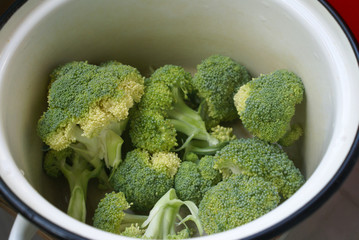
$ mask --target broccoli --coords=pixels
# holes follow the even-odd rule
[[[209,142],[193,140],[189,143],[186,145],[183,157],[184,160],[194,161],[199,157],[197,156],[213,155],[218,151],[221,149],[226,145],[232,140],[236,139],[236,136],[232,133],[234,128],[220,126],[219,124],[211,129],[210,135],[217,139],[218,141],[217,145],[212,146],[207,143]]]
[[[249,138],[247,139],[239,139],[231,141],[229,144],[216,153],[214,168],[220,170],[223,174],[224,178],[228,178],[231,174],[242,174],[250,176],[257,176],[261,177],[265,180],[272,183],[278,190],[283,199],[287,199],[297,191],[303,184],[305,180],[299,169],[295,167],[294,163],[288,157],[288,156],[279,145],[266,142],[257,138]]]
[[[287,147],[293,145],[293,143],[299,139],[303,134],[303,129],[300,124],[296,123],[291,126],[290,127],[290,128],[280,140],[279,138],[278,144],[280,144],[282,146]]]
[[[187,238],[190,236],[188,227],[185,224],[188,220],[194,222],[197,228],[199,234],[202,235],[203,231],[198,215],[198,208],[193,202],[189,201],[183,201],[179,200],[174,189],[172,187],[168,192],[161,197],[150,212],[148,218],[142,225],[143,228],[146,228],[145,234],[142,236],[146,239],[180,239]],[[183,218],[182,218],[179,213],[182,206],[186,206],[191,213]],[[177,226],[183,225],[184,224],[185,228],[177,233]]]
[[[185,71],[182,67],[171,65],[165,65],[154,72],[149,79],[145,80],[146,89],[143,97],[137,107],[131,114],[130,135],[133,143],[136,147],[145,149],[150,152],[169,151],[174,150],[175,147],[179,145],[177,137],[179,132],[186,136],[184,142],[177,151],[183,149],[193,140],[199,140],[205,142],[210,146],[214,146],[218,144],[219,140],[208,132],[205,123],[198,112],[187,105],[186,102],[189,93],[193,91],[191,83],[191,75]]]
[[[198,163],[188,161],[182,162],[175,177],[175,182],[174,187],[178,196],[182,200],[188,200],[194,202],[197,206],[201,200],[203,196],[211,187],[215,185],[223,179],[219,171],[213,168],[215,158],[212,156],[205,156],[200,159]]]
[[[85,222],[86,218],[86,204],[87,188],[89,180],[98,176],[103,168],[103,165],[100,165],[95,168],[86,160],[80,156],[70,148],[66,148],[66,149],[58,151],[50,150],[45,154],[43,164],[43,168],[46,174],[51,177],[57,178],[63,175],[67,180],[70,188],[70,198],[67,211],[67,214],[74,218],[83,222]]]
[[[86,62],[72,62],[59,67],[52,72],[48,96],[48,110],[43,114],[38,123],[38,133],[42,140],[52,149],[57,150],[61,150],[70,146],[97,167],[100,160],[104,159],[108,168],[116,168],[121,161],[121,147],[123,143],[121,135],[126,126],[129,109],[133,106],[135,102],[139,102],[144,90],[144,82],[143,78],[135,68],[113,61],[98,66],[89,64]]]
[[[174,176],[177,172],[181,161],[176,153],[162,152],[155,153],[151,155],[148,151],[141,149],[135,149],[127,153],[126,157],[124,160],[115,171],[113,176],[110,181],[115,191],[123,192],[128,200],[133,203],[132,209],[137,212],[147,213],[154,205],[167,191],[173,187],[174,181]]]
[[[125,228],[125,230],[120,233],[120,235],[135,238],[142,238],[145,232],[145,229],[142,229],[137,223],[135,224],[131,224],[131,226]]]
[[[207,234],[213,234],[231,229],[252,221],[265,214],[277,207],[280,201],[280,197],[275,186],[262,178],[257,176],[248,176],[240,174],[234,174],[227,179],[219,183],[206,192],[202,200],[199,205],[199,217],[203,226],[204,230]]]
[[[304,91],[304,86],[300,78],[292,72],[285,70],[279,70],[266,75],[261,75],[241,87],[235,95],[234,98],[234,102],[241,120],[244,126],[250,133],[259,138],[267,141],[271,143],[274,143],[281,139],[290,129],[290,123],[295,111],[295,105],[300,103],[303,99]],[[291,136],[291,142],[293,142],[302,135],[296,131]]]
[[[99,229],[109,232],[117,234],[122,234],[123,230],[125,235],[128,234],[137,234],[142,230],[135,231],[136,227],[132,224],[141,224],[145,222],[148,216],[137,215],[125,212],[125,210],[129,209],[131,205],[127,201],[124,194],[121,192],[113,192],[105,194],[105,197],[101,199],[95,211],[93,218],[93,226]]]
[[[220,55],[213,55],[203,60],[197,67],[197,71],[192,79],[192,83],[194,87],[198,92],[199,97],[202,99],[203,103],[204,112],[206,116],[207,122],[211,122],[210,126],[216,125],[220,122],[234,120],[237,116],[237,112],[233,102],[233,96],[242,85],[250,81],[251,77],[245,67],[228,57]]]

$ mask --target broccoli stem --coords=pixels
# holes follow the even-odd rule
[[[220,142],[216,145],[213,146],[209,146],[206,142],[200,141],[192,141],[191,143],[187,145],[186,149],[185,154],[192,153],[194,153],[198,155],[213,155],[229,143],[229,141],[221,142]]]
[[[147,220],[148,216],[142,215],[138,215],[134,214],[126,213],[123,218],[121,222],[120,232],[121,230],[121,232],[125,230],[125,228],[130,227],[132,225],[138,223],[136,224],[141,225]]]
[[[80,221],[85,222],[86,218],[86,204],[87,188],[89,180],[99,175],[100,171],[103,169],[101,165],[96,168],[90,170],[88,162],[80,157],[78,154],[75,154],[72,160],[72,165],[67,164],[65,158],[61,163],[60,167],[64,175],[68,181],[70,188],[70,194],[71,192],[67,213],[71,216]]]
[[[67,214],[78,220],[82,222],[86,222],[86,195],[83,188],[80,186],[75,186],[72,190],[70,199],[67,211]]]
[[[207,141],[210,146],[216,145],[220,142],[216,138],[210,135],[207,131],[205,123],[202,119],[199,113],[188,106],[178,92],[179,90],[175,88],[172,91],[175,97],[175,101],[171,110],[167,112],[169,118],[171,122],[174,126],[177,131],[186,134],[188,138],[181,148],[182,149],[193,139],[202,140]]]

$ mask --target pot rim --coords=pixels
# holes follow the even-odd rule
[[[309,216],[325,203],[339,188],[351,171],[357,161],[359,154],[359,125],[354,140],[345,159],[340,167],[325,187],[311,200],[291,215],[270,227],[262,231],[245,238],[246,240],[259,239],[269,239],[277,236],[294,226]],[[0,191],[5,199],[22,215],[43,230],[57,237],[64,239],[78,240],[87,239],[79,235],[63,228],[57,225],[40,215],[14,194],[4,181],[0,177]],[[336,10],[325,0],[318,0],[332,16],[341,28],[348,40],[359,65],[359,46],[356,39],[346,23]],[[0,16],[0,31],[14,13],[22,7],[28,0],[16,0],[6,11],[3,15]]]

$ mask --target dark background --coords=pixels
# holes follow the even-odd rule
[[[349,26],[356,37],[358,40],[359,38],[359,1],[357,0],[327,0],[339,13],[343,18]],[[0,15],[4,13],[8,7],[16,0],[0,0]]]

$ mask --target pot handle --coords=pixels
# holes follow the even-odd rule
[[[17,216],[13,225],[8,239],[11,240],[30,240],[34,236],[37,231],[38,230],[36,226],[35,226],[21,215],[19,214],[17,214]]]

